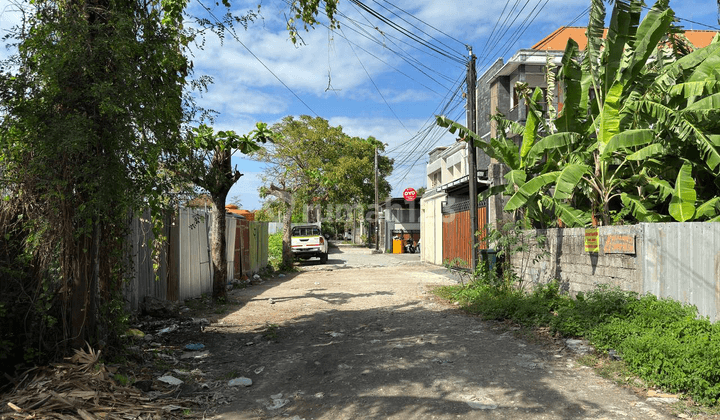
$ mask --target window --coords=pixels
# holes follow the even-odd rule
[[[292,236],[318,236],[321,234],[319,228],[315,227],[294,227],[292,230]]]

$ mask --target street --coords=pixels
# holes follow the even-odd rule
[[[302,271],[231,292],[230,299],[235,310],[211,320],[212,324],[197,336],[185,335],[182,340],[203,340],[210,356],[198,359],[193,366],[203,372],[202,382],[208,383],[208,414],[219,420],[256,419],[457,419],[579,419],[624,419],[669,418],[667,406],[650,401],[595,375],[590,368],[577,364],[576,355],[568,347],[537,343],[520,336],[518,329],[463,314],[428,292],[433,287],[457,283],[441,268],[420,263],[418,255],[373,254],[366,248],[334,248],[327,265],[305,262],[298,268]],[[230,381],[241,377],[250,386],[231,386]]]

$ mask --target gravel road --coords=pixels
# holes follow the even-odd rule
[[[629,391],[595,375],[592,370],[575,362],[576,355],[566,347],[538,344],[516,337],[516,331],[495,323],[468,316],[428,292],[432,287],[457,283],[443,268],[421,263],[418,254],[372,254],[367,248],[334,248],[326,266],[310,261],[301,264],[299,272],[231,292],[234,311],[212,318],[211,325],[196,337],[189,335],[182,339],[204,341],[211,356],[196,361],[213,393],[206,415],[217,420],[260,419],[399,419],[626,419],[671,418],[668,406]],[[253,382],[250,386],[230,386],[230,380],[240,378]]]

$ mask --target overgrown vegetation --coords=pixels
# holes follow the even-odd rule
[[[154,238],[161,236],[163,212],[186,186],[176,175],[178,162],[184,157],[181,138],[194,139],[196,148],[213,151],[217,165],[204,175],[234,179],[237,173],[229,168],[230,148],[243,148],[229,132],[189,134],[190,125],[209,119],[209,113],[195,106],[190,90],[205,87],[209,78],[192,79],[191,47],[203,48],[202,34],[214,32],[220,36],[234,24],[248,25],[251,16],[233,16],[229,0],[221,2],[227,13],[221,26],[188,15],[185,0],[164,0],[159,2],[70,0],[66,2],[39,0],[12,3],[21,10],[22,20],[4,33],[3,40],[14,54],[0,64],[0,238],[0,345],[1,370],[10,374],[24,363],[41,364],[87,345],[107,351],[119,348],[126,318],[122,296],[123,282],[131,269],[126,238],[129,216],[150,209]],[[293,18],[287,27],[295,40],[299,21],[307,30],[324,14],[334,26],[335,1],[319,2],[302,0],[287,5]],[[222,187],[217,207],[224,208],[225,193]],[[0,386],[10,376],[0,375]],[[189,19],[198,25],[183,25]]]
[[[697,308],[669,299],[660,299],[652,295],[642,295],[603,285],[587,293],[579,293],[573,298],[561,290],[561,284],[557,281],[535,286],[534,290],[525,290],[519,286],[516,273],[499,273],[481,263],[473,276],[473,281],[467,285],[444,287],[436,290],[437,295],[458,302],[464,310],[492,320],[509,320],[528,327],[544,327],[559,337],[580,337],[588,339],[598,351],[617,353],[623,360],[623,369],[615,367],[616,371],[626,369],[652,385],[674,393],[684,393],[700,404],[715,406],[720,402],[720,325],[698,316]]]
[[[496,185],[485,192],[486,196],[501,194],[510,197],[504,209],[530,217],[536,227],[606,225],[617,223],[720,220],[720,126],[717,116],[720,91],[718,64],[720,45],[717,37],[706,48],[694,49],[674,23],[674,14],[667,0],[658,0],[641,21],[642,0],[619,0],[615,3],[606,37],[604,27],[606,14],[604,1],[591,1],[587,48],[582,53],[574,39],[568,41],[556,81],[564,93],[562,111],[556,116],[551,108],[546,116],[541,103],[551,102],[538,87],[533,91],[520,83],[514,87],[529,109],[524,126],[499,114],[493,117],[498,126],[496,137],[486,142],[466,127],[441,116],[436,121],[469,141],[509,168],[505,185]],[[549,70],[548,87],[555,84],[554,74]]]

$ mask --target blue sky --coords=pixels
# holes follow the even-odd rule
[[[259,18],[245,29],[240,27],[222,41],[209,34],[202,49],[193,49],[195,76],[208,75],[215,81],[198,100],[199,104],[220,112],[214,124],[217,129],[248,133],[258,121],[272,124],[289,115],[318,115],[343,128],[348,135],[363,137],[372,136],[388,144],[386,154],[395,159],[396,167],[390,181],[393,196],[399,197],[406,187],[424,187],[427,155],[432,148],[454,142],[454,138],[438,128],[431,129],[435,114],[442,113],[464,122],[464,99],[457,94],[465,75],[466,44],[471,46],[478,59],[478,74],[499,57],[507,58],[519,49],[529,47],[562,25],[586,26],[589,0],[509,0],[505,1],[451,0],[362,0],[363,4],[407,31],[410,35],[402,34],[349,0],[339,0],[340,30],[331,31],[323,26],[301,33],[305,45],[293,45],[285,28],[286,1],[263,1]],[[237,156],[233,162],[244,175],[231,191],[228,197],[238,198],[245,209],[260,209],[262,202],[258,195],[264,164]],[[678,0],[669,2],[686,29],[710,29],[700,24],[718,27],[718,6],[715,0]],[[0,30],[5,30],[18,19],[9,0],[0,0]],[[251,9],[256,10],[258,1],[233,1],[233,11],[239,14]],[[190,13],[207,15],[198,0],[189,0]],[[215,8],[217,18],[223,13],[222,8]],[[208,7],[215,1],[202,0]],[[0,57],[8,55],[3,47]]]

